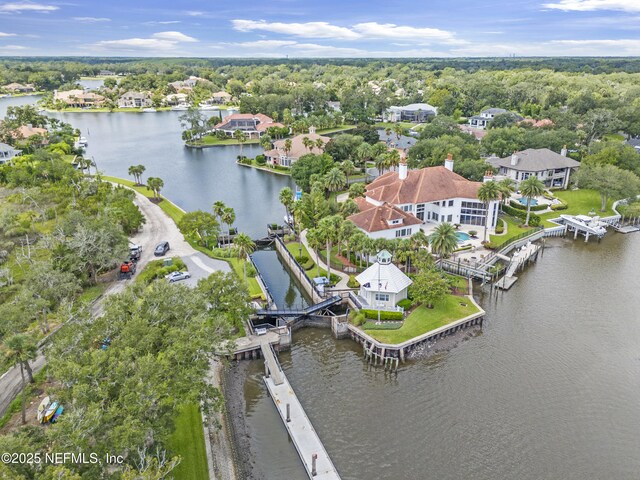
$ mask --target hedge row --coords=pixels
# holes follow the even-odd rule
[[[523,210],[516,209],[506,205],[503,205],[502,210],[506,213],[513,216],[521,219],[526,221],[527,212]],[[535,213],[530,213],[529,226],[536,227],[534,226],[539,226],[541,222],[541,218]]]
[[[393,311],[381,311],[364,309],[360,311],[365,315],[366,318],[378,320],[378,315],[380,315],[380,321],[403,321],[403,312]]]
[[[524,205],[518,201],[511,200],[510,202],[510,206],[519,210],[525,210],[526,212],[527,207],[525,203]],[[530,211],[537,211],[546,210],[549,206],[545,204],[539,204],[537,205],[531,205]]]

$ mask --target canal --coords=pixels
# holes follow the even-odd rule
[[[305,329],[294,332],[292,350],[279,355],[285,372],[344,480],[387,479],[535,479],[546,478],[579,479],[635,479],[640,468],[640,408],[640,317],[638,313],[640,284],[636,263],[640,255],[640,235],[609,234],[600,244],[553,238],[539,261],[525,272],[509,292],[479,297],[488,314],[481,334],[440,355],[404,364],[396,377],[366,364],[357,345],[349,340],[334,341],[329,330]],[[244,386],[246,419],[250,433],[251,453],[264,478],[305,479],[305,473],[262,383],[263,365],[252,361]]]

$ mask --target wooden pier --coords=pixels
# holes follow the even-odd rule
[[[269,344],[265,343],[262,347],[262,351],[265,362],[265,375],[263,379],[279,414],[299,455],[305,469],[310,479],[341,480],[338,473],[321,441],[281,368],[273,350]]]

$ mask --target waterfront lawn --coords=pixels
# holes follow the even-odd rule
[[[317,276],[319,271],[319,276],[327,277],[327,273],[326,269],[318,268],[317,263],[314,261],[315,253],[310,254],[306,247],[298,242],[291,242],[286,244],[287,250],[293,255],[296,260],[299,258],[300,250],[300,246],[302,246],[302,255],[307,257],[309,259],[306,266],[312,265],[306,271],[307,276],[312,279]],[[336,284],[340,281],[340,277],[332,272],[330,280],[332,284]]]
[[[199,146],[220,145],[239,145],[240,143],[234,137],[229,137],[224,139],[220,139],[214,135],[205,135],[199,141],[188,142],[189,145]],[[259,139],[247,139],[243,144],[255,144],[259,143]]]
[[[582,189],[578,190],[559,190],[553,192],[555,196],[565,202],[569,207],[565,210],[555,211],[540,215],[543,221],[545,227],[557,226],[550,222],[549,219],[558,218],[561,214],[576,215],[582,214],[585,215],[594,210],[598,216],[603,217],[614,215],[615,213],[612,208],[613,200],[608,200],[605,212],[601,212],[601,198],[599,193],[595,190]]]
[[[442,301],[434,305],[434,309],[429,309],[424,306],[420,306],[413,311],[405,320],[401,328],[394,330],[370,330],[364,329],[365,333],[383,343],[396,344],[401,343],[458,320],[473,314],[479,312],[478,308],[467,298],[453,295],[447,295]],[[465,302],[466,306],[460,304]]]
[[[500,235],[490,235],[489,240],[495,244],[500,244],[522,233],[533,229],[533,227],[523,227],[519,226],[525,221],[519,218],[504,214],[499,217],[501,219],[506,223],[506,232]],[[479,227],[479,231],[478,236],[481,237],[483,233],[481,232],[483,227]]]
[[[176,480],[209,480],[208,468],[202,419],[198,405],[194,404],[189,404],[180,407],[179,412],[175,419],[175,429],[168,441],[168,445],[173,454],[180,455],[181,459],[180,463],[172,473]]]
[[[153,198],[153,192],[145,186],[138,186],[132,181],[115,177],[107,176],[103,175],[101,178],[106,181],[116,183],[133,189],[148,198]],[[176,224],[180,221],[185,212],[177,206],[161,195],[162,201],[157,204]]]
[[[251,159],[251,163],[246,163],[236,162],[240,165],[254,168],[272,173],[284,175],[290,175],[291,169],[287,167],[277,166],[270,166],[266,164],[262,165],[258,164],[255,159]]]
[[[322,135],[347,131],[356,128],[356,125],[350,124],[344,124],[339,126],[331,128],[318,130],[316,133]]]
[[[468,282],[467,278],[457,275],[445,273],[445,277],[450,281],[452,287],[465,294],[467,294],[468,290]]]

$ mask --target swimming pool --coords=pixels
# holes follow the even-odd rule
[[[458,243],[466,241],[470,239],[471,238],[470,235],[464,232],[456,232],[456,236],[458,237]]]
[[[526,206],[527,204],[527,199],[526,197],[522,197],[517,200],[520,202],[520,203]],[[534,206],[538,205],[538,203],[537,199],[532,198],[530,202],[531,207],[532,206]]]

